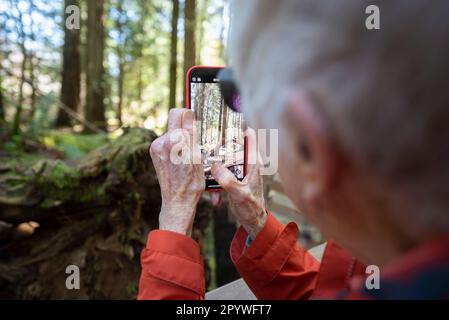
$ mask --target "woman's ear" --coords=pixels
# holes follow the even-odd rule
[[[319,106],[315,105],[305,94],[298,90],[292,90],[287,96],[286,102],[285,117],[291,138],[294,142],[297,149],[297,157],[299,158],[298,169],[301,173],[301,181],[303,193],[302,198],[308,205],[312,205],[330,189],[335,182],[338,159],[337,153],[332,143],[331,134],[325,115],[321,111]]]

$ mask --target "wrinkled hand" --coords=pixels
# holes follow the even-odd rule
[[[248,145],[250,146],[248,154],[248,172],[246,177],[241,181],[237,180],[230,170],[219,164],[213,164],[211,172],[216,181],[220,184],[223,189],[228,192],[229,205],[238,222],[244,227],[253,240],[263,228],[265,224],[267,215],[265,211],[265,207],[263,193],[263,179],[260,170],[261,161],[257,147],[255,134],[253,130],[248,130]],[[215,198],[214,202],[218,201]]]
[[[205,187],[205,179],[202,165],[200,159],[200,151],[196,141],[193,141],[195,127],[194,122],[194,114],[191,110],[185,109],[172,109],[169,115],[168,124],[168,130],[165,134],[153,141],[150,147],[150,153],[158,178],[161,190],[162,204],[159,219],[159,229],[173,231],[190,237],[197,204]]]

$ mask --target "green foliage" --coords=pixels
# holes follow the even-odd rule
[[[53,128],[57,113],[58,110],[56,110],[55,105],[58,101],[59,97],[55,92],[49,92],[51,93],[41,95],[38,100],[36,112],[35,113],[33,119],[30,119],[31,125],[31,131],[36,132],[44,130],[49,130]]]
[[[72,133],[57,131],[50,131],[41,138],[41,141],[48,147],[54,148],[61,151],[69,158],[78,158],[83,156],[89,152],[107,143],[108,139],[106,135],[96,134],[82,134]]]
[[[135,299],[137,297],[138,291],[138,283],[136,282],[130,282],[126,288],[126,294],[129,299]]]
[[[56,161],[54,166],[53,166],[51,174],[45,177],[54,184],[55,187],[60,189],[68,187],[79,187],[80,182],[79,179],[79,173],[71,167],[65,163],[60,161]]]
[[[9,153],[13,155],[16,155],[22,152],[23,152],[23,137],[20,135],[13,135],[9,140],[4,143],[3,149]]]

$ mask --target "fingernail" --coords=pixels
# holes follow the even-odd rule
[[[194,113],[192,110],[188,110],[184,113],[183,118],[182,125],[184,129],[192,129],[193,127],[194,117]]]

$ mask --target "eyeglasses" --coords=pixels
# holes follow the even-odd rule
[[[234,81],[232,69],[228,68],[223,68],[218,72],[217,77],[219,81],[221,93],[226,104],[234,111],[240,113],[242,112],[241,107],[240,94],[238,89]]]

